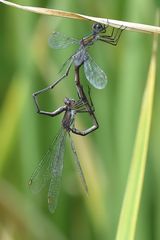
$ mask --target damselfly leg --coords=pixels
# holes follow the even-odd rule
[[[103,41],[112,45],[115,46],[118,44],[120,37],[122,33],[126,28],[127,27],[122,26],[119,28],[114,28],[113,26],[111,33],[112,34],[103,35],[99,36],[99,39],[97,40]]]
[[[72,59],[69,63],[69,65],[68,65],[66,70],[62,77],[61,77],[53,83],[47,87],[36,92],[31,95],[33,96],[36,108],[36,111],[39,113],[43,113],[41,112],[40,111],[38,101],[37,96],[46,92],[52,89],[62,80],[66,77],[68,76],[72,63],[73,60]]]

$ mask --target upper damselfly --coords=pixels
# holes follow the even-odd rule
[[[53,89],[61,80],[68,76],[71,66],[74,65],[75,71],[79,72],[79,68],[84,65],[84,69],[85,75],[87,79],[91,84],[93,86],[98,89],[102,89],[106,86],[107,82],[107,77],[103,70],[100,68],[90,56],[87,49],[97,41],[102,41],[110,44],[116,46],[118,42],[122,32],[125,28],[126,27],[122,26],[121,27],[117,29],[113,28],[111,33],[109,34],[106,33],[108,26],[100,24],[101,23],[95,23],[92,27],[92,32],[91,34],[84,37],[80,40],[65,36],[65,35],[59,32],[55,32],[50,36],[49,40],[49,44],[52,48],[57,49],[62,49],[74,44],[75,44],[79,47],[77,51],[62,65],[64,66],[68,65],[67,66],[64,74],[57,80],[47,87],[33,94],[38,95],[49,90],[49,89]]]
[[[90,56],[87,49],[97,41],[102,41],[113,45],[116,46],[118,42],[122,32],[125,28],[123,26],[118,29],[113,28],[111,33],[109,34],[106,33],[108,26],[100,24],[101,23],[96,23],[92,25],[92,33],[84,37],[80,40],[66,36],[62,33],[58,32],[54,32],[50,37],[49,40],[49,44],[51,48],[58,49],[65,48],[71,45],[75,44],[79,46],[78,50],[67,60],[68,64],[66,71],[64,75],[60,80],[67,75],[68,75],[70,68],[72,64],[76,67],[83,65],[84,67],[85,76],[92,86],[93,86],[98,89],[101,89],[105,87],[107,83],[107,77],[103,70],[98,66]]]

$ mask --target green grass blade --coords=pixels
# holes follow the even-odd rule
[[[16,75],[13,79],[11,83],[10,87],[6,95],[3,106],[0,112],[0,130],[1,134],[0,141],[1,150],[0,159],[0,173],[2,172],[5,164],[5,162],[11,150],[14,143],[15,134],[20,118],[21,115],[24,109],[24,105],[27,97],[28,89],[27,82],[23,81],[21,75]]]
[[[131,165],[128,178],[126,190],[123,202],[117,231],[116,240],[133,240],[135,235],[136,225],[138,216],[139,208],[141,197],[144,178],[148,147],[150,131],[152,112],[154,92],[155,81],[156,71],[156,63],[157,41],[157,36],[155,35],[154,37],[152,55],[148,75],[141,108],[138,126],[133,154],[131,162]]]

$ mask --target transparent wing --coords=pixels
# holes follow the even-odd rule
[[[73,153],[76,166],[77,170],[81,180],[83,186],[86,192],[87,193],[88,193],[88,189],[84,174],[83,175],[83,171],[81,167],[80,162],[78,158],[78,155],[77,155],[74,143],[70,135],[69,135],[71,146],[72,151]]]
[[[56,137],[52,142],[49,147],[48,151],[44,155],[42,158],[42,159],[34,171],[30,179],[29,180],[29,184],[30,188],[33,193],[37,193],[41,191],[44,186],[48,183],[51,178],[52,174],[52,169],[53,163],[56,153],[56,149],[58,148],[59,144],[59,143],[63,137],[64,132],[63,128],[62,128]]]
[[[69,71],[72,63],[73,61],[72,56],[68,58],[63,64],[60,70],[59,69],[59,73],[64,72],[65,72],[65,73]]]
[[[106,86],[107,82],[107,77],[106,75],[100,67],[95,63],[91,57],[87,54],[87,58],[84,62],[84,71],[87,79],[94,87],[98,89],[102,89]]]
[[[67,48],[69,46],[73,44],[79,44],[79,41],[76,39],[65,36],[63,33],[57,32],[55,32],[49,37],[48,42],[50,47],[56,49],[63,48]]]
[[[61,182],[62,172],[63,168],[64,156],[65,143],[66,137],[67,132],[64,130],[60,140],[57,145],[54,157],[54,161],[51,168],[52,171],[51,176],[51,181],[49,186],[48,195],[48,207],[50,212],[53,213],[55,210],[57,205],[60,188]]]

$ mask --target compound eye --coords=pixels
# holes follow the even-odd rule
[[[74,107],[74,106],[76,102],[74,99],[69,99],[68,102],[68,104],[71,108]]]
[[[64,102],[66,105],[68,104],[69,100],[67,97],[65,97]]]
[[[70,99],[70,102],[75,103],[75,100],[74,99]]]
[[[100,23],[96,23],[94,24],[93,24],[92,28],[94,32],[98,33],[99,32],[103,29],[102,25]]]

